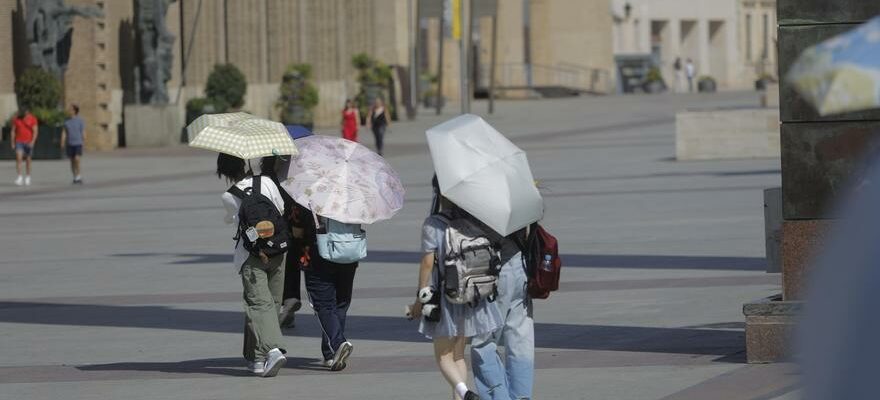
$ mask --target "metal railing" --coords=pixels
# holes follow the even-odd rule
[[[542,87],[560,87],[587,93],[602,94],[612,93],[613,87],[610,70],[581,66],[569,63],[562,63],[555,65],[515,63],[504,63],[497,66],[495,86],[497,90],[524,89],[532,89]],[[481,68],[478,78],[478,87],[489,88],[489,68]]]

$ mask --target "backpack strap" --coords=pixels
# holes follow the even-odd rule
[[[255,194],[260,194],[261,192],[262,180],[262,175],[257,175],[252,178],[252,193]]]
[[[239,188],[235,185],[232,185],[227,191],[227,193],[229,193],[239,199],[244,199],[247,195],[243,190]]]

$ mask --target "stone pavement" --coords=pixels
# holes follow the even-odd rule
[[[225,399],[256,398],[379,399],[448,399],[450,391],[434,365],[431,346],[401,314],[414,295],[419,251],[419,228],[430,199],[431,166],[423,130],[453,115],[454,105],[441,117],[425,111],[418,121],[393,124],[387,139],[389,160],[399,172],[407,190],[407,204],[395,219],[369,227],[370,258],[360,266],[348,325],[355,352],[345,372],[331,373],[319,368],[319,332],[307,306],[298,314],[297,327],[285,333],[291,360],[277,379],[247,377],[240,355],[242,311],[240,283],[230,264],[231,228],[223,224],[219,195],[226,187],[213,173],[215,159],[210,153],[184,148],[121,151],[85,155],[85,186],[71,187],[65,161],[37,161],[32,188],[13,187],[14,164],[0,163],[0,399]],[[560,238],[565,265],[562,289],[547,301],[536,302],[536,399],[793,399],[797,374],[792,365],[745,366],[742,303],[779,291],[779,276],[764,273],[762,188],[779,185],[779,159],[702,162],[674,162],[674,113],[683,108],[756,105],[756,93],[724,93],[708,95],[663,95],[501,102],[490,121],[526,150],[547,202],[546,226]],[[485,103],[476,102],[475,111],[485,113]],[[361,131],[364,142],[371,143],[370,133]]]

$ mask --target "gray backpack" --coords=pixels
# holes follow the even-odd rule
[[[455,304],[469,304],[474,306],[482,300],[494,301],[497,294],[497,278],[500,267],[500,252],[497,244],[491,242],[488,236],[480,226],[466,218],[449,219],[443,216],[448,223],[445,233],[444,252],[445,250],[443,265],[439,266],[442,270],[443,280],[443,291],[450,303]]]

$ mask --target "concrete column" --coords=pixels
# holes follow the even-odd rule
[[[268,46],[269,42],[268,35],[268,29],[267,0],[258,0],[258,23],[257,27],[259,31],[259,70],[260,74],[259,81],[261,83],[269,82],[269,53]]]
[[[227,36],[227,22],[228,9],[227,0],[219,0],[218,9],[214,16],[214,20],[213,22],[215,30],[215,48],[218,63],[228,63],[229,61],[227,51],[228,47]]]
[[[651,35],[651,22],[649,10],[649,5],[642,5],[634,8],[636,15],[639,15],[640,23],[637,35],[637,51],[643,53],[650,53],[652,40]]]
[[[697,75],[712,75],[712,71],[710,69],[709,38],[709,28],[708,19],[702,18],[697,21],[697,27],[698,55],[698,59],[694,60],[696,63]]]
[[[733,86],[738,80],[738,75],[741,70],[743,58],[745,57],[739,54],[739,47],[736,45],[737,41],[736,19],[729,19],[725,21],[726,27],[726,49],[727,65],[729,66],[725,77],[728,87]]]
[[[5,44],[0,47],[0,120],[3,120],[15,112],[17,106],[14,94],[14,52],[12,16],[16,6],[14,0],[0,0],[0,21],[5,21],[0,26],[0,43]]]

